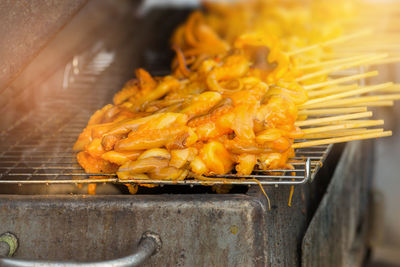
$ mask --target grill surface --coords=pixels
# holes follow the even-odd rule
[[[121,181],[114,175],[106,174],[86,174],[76,161],[76,152],[72,151],[72,146],[93,112],[104,104],[107,99],[111,99],[110,88],[117,86],[115,81],[120,78],[115,70],[119,68],[113,63],[103,75],[98,70],[103,70],[107,61],[99,61],[95,60],[87,66],[89,70],[74,78],[76,81],[58,95],[56,99],[46,99],[38,107],[22,117],[7,129],[1,133],[0,146],[2,152],[0,156],[0,184],[69,183],[101,183],[105,182],[118,183],[194,184],[256,184],[257,182],[250,179],[258,179],[261,184],[301,184],[313,178],[330,150],[330,146],[326,145],[296,150],[296,157],[292,158],[290,162],[296,168],[292,170],[272,170],[268,172],[255,170],[252,175],[244,176],[238,176],[234,174],[211,176],[215,179],[206,182],[194,180],[175,181],[161,180],[125,180]],[[236,180],[227,181],[219,178],[235,178]],[[84,82],[96,77],[95,82]],[[98,93],[94,94],[93,89],[94,84]],[[102,177],[92,179],[93,175]],[[65,79],[71,79],[67,74]]]
[[[103,174],[94,174],[102,177],[102,179],[90,179],[91,174],[86,174],[76,161],[76,152],[72,151],[72,147],[77,137],[85,126],[90,115],[95,109],[82,110],[79,105],[80,100],[86,97],[92,100],[91,106],[95,106],[98,102],[83,93],[78,99],[70,98],[73,103],[65,102],[46,104],[23,117],[7,130],[1,133],[0,146],[2,152],[0,156],[0,184],[9,183],[19,184],[30,183],[96,183],[111,182],[116,183],[120,182],[115,175]],[[234,174],[213,176],[215,180],[207,181],[207,184],[222,184],[228,182],[217,178],[244,178],[236,181],[231,181],[232,184],[256,184],[255,181],[247,180],[256,178],[263,184],[272,184],[289,183],[294,184],[303,183],[314,176],[330,150],[330,146],[317,146],[307,149],[297,149],[296,157],[291,159],[292,164],[296,170],[272,170],[268,172],[256,170],[250,176],[238,176]],[[144,183],[171,184],[205,184],[195,180],[173,181],[162,180],[158,181],[124,180],[120,183]],[[76,85],[82,91],[86,89],[83,85]],[[307,166],[307,159],[311,159]],[[66,111],[61,113],[56,110]],[[85,103],[86,108],[89,103]],[[279,175],[273,174],[279,172]],[[307,175],[310,170],[311,174]]]
[[[62,84],[58,84],[54,90],[40,99],[40,103],[0,133],[0,184],[68,184],[109,183],[124,184],[129,183],[182,184],[195,185],[232,184],[250,185],[259,183],[254,179],[265,185],[278,184],[302,184],[313,179],[330,151],[331,146],[326,145],[300,149],[296,149],[296,157],[290,159],[290,163],[294,166],[295,170],[271,170],[267,172],[258,170],[247,176],[238,176],[234,174],[212,176],[213,180],[203,181],[189,179],[181,181],[155,180],[126,180],[120,181],[114,174],[86,174],[76,161],[76,152],[72,151],[72,146],[93,112],[108,103],[114,94],[128,78],[127,73],[132,73],[132,66],[127,66],[127,58],[138,56],[132,48],[135,44],[129,43],[124,40],[124,46],[119,46],[117,50],[108,51],[102,47],[102,43],[98,42],[85,54],[75,56],[65,69],[59,71],[64,78]],[[145,67],[158,76],[160,68],[157,52],[148,49],[140,56],[147,57]],[[175,22],[169,22],[172,24],[162,26],[173,28]],[[146,32],[146,26],[141,31]],[[161,32],[168,34],[167,30]],[[165,51],[164,45],[161,51]]]

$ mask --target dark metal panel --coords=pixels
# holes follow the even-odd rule
[[[335,145],[322,166],[312,183],[307,184],[294,187],[293,195],[290,208],[288,205],[291,188],[290,186],[263,186],[271,202],[271,210],[265,213],[266,229],[267,240],[266,244],[267,262],[266,266],[288,266],[286,267],[300,266],[301,262],[301,244],[309,223],[314,215],[315,211],[325,192],[334,171],[343,149],[342,145]],[[266,199],[260,190],[258,186],[252,186],[249,190],[248,194],[256,197],[264,202],[264,206],[268,206]]]
[[[151,196],[31,196],[11,196],[1,195],[0,200],[0,233],[10,232],[18,236],[20,246],[15,255],[18,258],[32,259],[77,260],[81,261],[109,259],[131,254],[143,232],[149,230],[160,234],[163,244],[161,251],[150,259],[146,266],[266,266],[265,245],[266,241],[264,216],[266,211],[262,203],[255,198],[243,195],[169,195],[166,202],[167,195]]]
[[[325,177],[317,177],[314,183],[295,188],[291,207],[287,207],[291,186],[265,187],[272,204],[272,210],[267,210],[267,202],[257,186],[251,187],[247,195],[219,195],[201,194],[179,195],[163,194],[157,195],[115,196],[36,196],[6,195],[0,196],[0,221],[5,222],[0,227],[0,233],[8,231],[17,234],[21,240],[30,240],[17,253],[18,258],[41,259],[45,258],[63,260],[98,260],[123,256],[131,252],[142,232],[149,230],[160,233],[164,242],[168,243],[160,254],[148,265],[175,266],[300,266],[301,241],[313,212],[312,201],[320,201],[315,195],[315,187],[322,186],[319,182],[332,176],[325,168],[336,165],[336,160],[328,158],[329,163],[320,170]]]
[[[373,148],[371,140],[362,142],[352,142],[347,145],[337,167],[331,182],[310,224],[309,225],[302,244],[302,266],[361,266],[366,255],[366,243],[368,236],[369,207],[371,182],[373,164]]]
[[[271,201],[271,210],[266,212],[265,217],[267,228],[266,227],[267,241],[266,245],[268,264],[265,266],[283,266],[290,267],[299,266],[300,262],[299,245],[303,237],[309,220],[308,216],[309,194],[310,184],[295,186],[291,206],[289,208],[288,203],[291,189],[290,186],[268,187],[264,187]],[[263,199],[262,195],[258,196]]]
[[[4,88],[34,57],[45,45],[70,19],[88,0],[42,0],[26,1],[4,0],[0,2],[0,16],[1,20],[0,27],[0,36],[2,36],[0,44],[0,89]]]

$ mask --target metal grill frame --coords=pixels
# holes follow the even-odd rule
[[[115,73],[115,69],[121,69],[116,59],[110,66],[103,65],[110,63],[103,60],[96,61],[101,51],[96,54],[92,55],[89,64],[79,64],[79,58],[87,58],[87,56],[77,56],[65,67],[62,91],[62,101],[48,103],[44,102],[40,107],[26,115],[6,130],[0,133],[0,148],[4,149],[0,156],[0,184],[85,184],[96,183],[131,184],[182,185],[221,185],[225,184],[242,185],[300,185],[312,181],[331,150],[332,145],[317,146],[295,150],[296,156],[288,161],[295,169],[254,170],[251,175],[241,176],[234,174],[208,176],[206,180],[190,178],[183,180],[149,180],[137,179],[121,180],[115,174],[93,173],[86,173],[76,162],[76,152],[72,151],[72,146],[93,112],[103,106],[110,98],[109,86],[118,86],[109,82],[102,95],[95,97],[91,94],[93,85],[105,84],[98,79],[105,78],[107,82]],[[73,112],[60,113],[53,112],[63,104]],[[25,124],[33,126],[28,135],[23,135]],[[86,69],[76,70],[81,65]],[[6,141],[13,145],[2,145]]]

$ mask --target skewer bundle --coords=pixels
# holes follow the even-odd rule
[[[143,69],[136,70],[136,79],[127,83],[123,89],[115,95],[113,105],[107,105],[93,115],[86,128],[79,137],[74,147],[78,152],[78,161],[87,173],[117,173],[120,179],[165,179],[180,180],[189,177],[205,179],[203,175],[231,173],[233,169],[238,175],[249,175],[257,165],[264,170],[293,168],[287,160],[294,155],[295,148],[389,136],[392,132],[373,127],[384,125],[382,120],[366,120],[373,115],[368,106],[392,106],[394,100],[400,99],[400,89],[390,82],[365,86],[362,79],[378,75],[377,71],[348,74],[333,78],[335,73],[368,65],[381,64],[389,56],[384,53],[359,53],[355,55],[337,56],[336,47],[342,47],[348,42],[353,42],[354,53],[364,44],[355,42],[371,34],[371,30],[361,30],[348,34],[339,34],[343,28],[332,22],[345,11],[338,10],[317,23],[312,15],[321,12],[324,7],[321,1],[313,1],[313,8],[308,9],[298,4],[287,5],[268,4],[263,1],[248,1],[230,6],[209,3],[209,13],[194,12],[175,32],[172,41],[176,56],[172,65],[172,74],[164,77],[153,77]],[[291,23],[297,23],[295,29],[290,28]],[[137,188],[130,186],[133,194]]]

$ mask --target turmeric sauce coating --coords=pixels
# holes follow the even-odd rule
[[[307,92],[295,79],[302,74],[296,67],[299,61],[310,62],[309,55],[294,60],[284,53],[294,42],[301,43],[305,38],[292,41],[294,34],[287,28],[281,30],[278,26],[282,19],[277,13],[273,13],[263,1],[248,1],[252,4],[241,3],[231,6],[207,3],[208,13],[194,12],[183,25],[177,28],[171,41],[177,56],[172,64],[172,74],[164,77],[154,77],[144,69],[137,69],[136,78],[126,83],[123,89],[114,96],[113,104],[109,104],[94,113],[75,144],[74,149],[79,152],[77,158],[79,163],[87,172],[94,173],[104,172],[117,174],[120,179],[140,178],[184,180],[190,173],[197,175],[220,175],[235,172],[239,175],[250,175],[255,167],[263,170],[291,168],[287,158],[294,156],[293,141],[297,138],[301,138],[304,133],[294,124],[298,118],[297,107],[308,100]],[[335,35],[335,29],[331,29],[329,35]],[[131,187],[130,192],[136,192],[137,188]],[[267,11],[270,19],[265,17]]]
[[[78,155],[78,161],[88,172],[116,172],[121,179],[133,178],[140,174],[149,179],[184,179],[189,171],[201,175],[226,174],[235,170],[240,175],[249,175],[257,165],[266,170],[273,168],[286,168],[288,156],[294,154],[291,148],[294,138],[301,136],[301,130],[294,126],[297,116],[296,105],[303,103],[297,96],[306,94],[300,85],[293,86],[293,81],[286,81],[287,87],[277,90],[262,77],[254,75],[254,63],[244,50],[233,50],[217,60],[209,58],[200,64],[198,71],[192,72],[186,77],[179,75],[162,78],[153,78],[143,70],[137,73],[139,79],[135,82],[130,81],[114,98],[114,105],[107,105],[92,116],[87,127],[78,138],[74,148],[81,151]],[[147,82],[138,82],[146,78]]]

